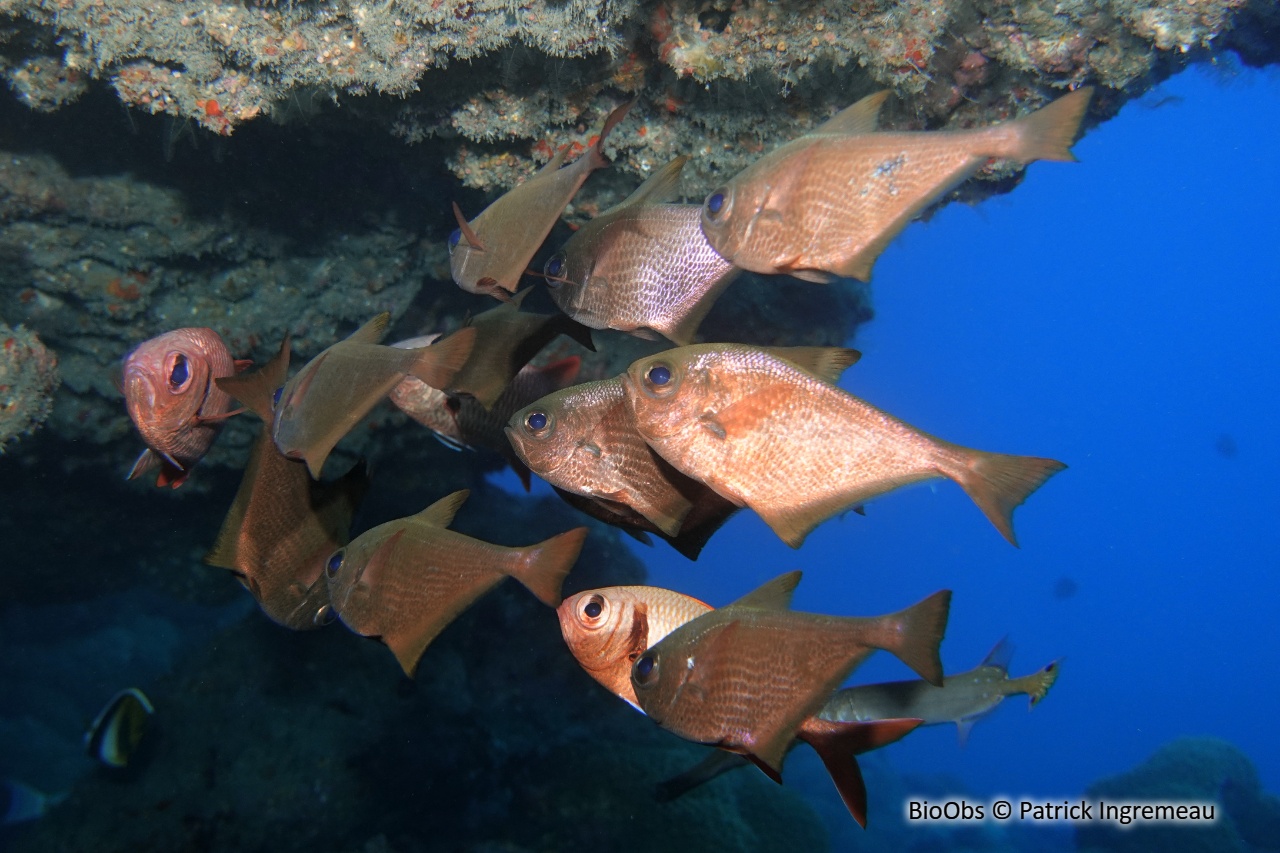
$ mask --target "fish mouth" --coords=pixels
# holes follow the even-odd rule
[[[124,396],[130,408],[139,409],[153,409],[156,404],[157,396],[155,387],[144,371],[130,370],[125,373],[122,384]]]

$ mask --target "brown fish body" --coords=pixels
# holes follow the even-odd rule
[[[868,281],[875,260],[897,234],[929,205],[993,157],[1028,163],[1040,159],[1073,161],[1070,150],[1092,91],[1082,88],[1027,116],[986,128],[950,131],[884,133],[874,132],[876,113],[886,93],[879,93],[859,102],[810,134],[788,143],[755,163],[709,195],[703,207],[702,222],[709,244],[734,265],[761,273],[787,273],[818,282],[844,275]]]
[[[470,395],[486,409],[493,407],[515,376],[553,340],[563,333],[589,350],[595,351],[590,330],[564,314],[545,314],[519,310],[531,287],[514,296],[509,302],[479,314],[469,320],[466,326],[475,329],[476,339],[470,357],[449,383],[447,390],[453,393]]]
[[[350,522],[369,483],[362,464],[335,482],[321,483],[312,480],[303,462],[287,459],[278,452],[264,425],[255,441],[238,491],[212,550],[204,562],[234,571],[251,592],[266,615],[279,624],[299,631],[323,626],[329,620],[329,596],[323,572],[329,556],[348,542]]]
[[[619,380],[615,378],[576,385],[544,397],[512,415],[506,433],[513,448],[529,469],[554,486],[567,491],[634,510],[668,536],[676,536],[692,506],[692,498],[680,489],[688,479],[670,469],[652,450],[636,430]]]
[[[932,478],[947,477],[960,485],[1013,545],[1012,511],[1064,464],[1048,459],[989,453],[955,445],[922,432],[767,351],[743,345],[716,344],[680,348],[636,361],[625,374],[624,387],[638,430],[648,443],[672,465],[738,504],[753,508],[785,542],[796,548],[819,522],[893,489]],[[655,385],[654,378],[667,378],[666,384]]]
[[[205,563],[234,571],[270,619],[297,631],[321,626],[331,618],[327,586],[323,573],[328,556],[348,542],[351,520],[368,487],[368,478],[362,464],[334,482],[314,482],[303,463],[283,457],[269,435],[272,392],[282,384],[289,368],[289,342],[286,337],[276,357],[254,373],[219,379],[219,386],[262,417],[264,423],[254,443],[236,495]]]
[[[390,316],[383,313],[349,337],[322,351],[285,384],[274,407],[272,434],[279,450],[288,457],[305,460],[313,477],[317,478],[331,449],[407,375],[413,375],[431,386],[446,387],[469,356],[476,332],[463,328],[435,345],[410,351],[378,344]]]
[[[528,488],[529,471],[513,449],[504,432],[507,422],[515,412],[542,397],[570,385],[576,377],[582,360],[577,356],[570,357],[544,366],[525,365],[489,410],[469,395],[451,395],[429,386],[412,376],[406,378],[391,391],[390,400],[400,409],[433,432],[442,443],[454,449],[482,449],[502,455]]]
[[[763,606],[744,600],[697,617],[675,629],[636,660],[631,673],[638,707],[664,728],[687,739],[747,755],[765,769],[780,774],[782,760],[791,743],[842,682],[876,648],[889,650],[930,680],[940,683],[942,674],[938,651],[946,623],[951,593],[942,591],[899,613],[873,618],[843,617],[795,612],[776,605]],[[762,590],[778,585],[792,573],[766,585]]]
[[[222,338],[211,328],[198,327],[173,330],[139,344],[124,359],[122,389],[129,415],[147,447],[128,475],[131,480],[158,466],[157,485],[177,487],[184,482],[192,467],[204,456],[221,430],[223,419],[231,409],[231,398],[216,386],[214,379],[234,375],[236,364]]]
[[[438,634],[478,598],[509,575],[515,577],[549,607],[561,603],[560,586],[576,560],[587,530],[580,527],[526,548],[509,548],[488,543],[445,529],[469,492],[451,494],[417,515],[388,522],[367,531],[330,557],[326,568],[330,601],[336,613],[350,629],[363,636],[378,637],[392,650],[406,674],[412,675],[424,650]]]
[[[639,710],[631,680],[631,668],[637,658],[676,628],[712,610],[710,606],[692,597],[671,590],[648,586],[618,586],[582,592],[564,600],[557,611],[563,638],[580,666],[600,684]]]
[[[635,660],[679,627],[711,611],[710,606],[694,598],[661,588],[644,586],[624,586],[585,591],[564,601],[558,610],[562,634],[572,654],[586,672],[606,688],[640,710],[629,676]],[[865,826],[866,795],[860,772],[852,756],[897,740],[920,724],[918,720],[883,720],[870,723],[834,723],[811,716],[800,724],[798,736],[817,749],[855,818]],[[746,761],[739,754],[721,751],[693,770],[667,782],[659,787],[658,798],[668,800]],[[774,590],[765,592],[765,601],[756,604],[782,606],[798,579],[798,573],[773,581]]]
[[[591,328],[620,330],[651,338],[654,331],[680,344],[691,343],[697,326],[738,271],[712,248],[701,231],[701,206],[663,203],[673,192],[686,158],[678,158],[644,183],[631,197],[582,226],[544,266],[552,299],[567,314]]]
[[[591,172],[608,164],[602,147],[607,136],[630,108],[630,102],[614,110],[607,119],[598,141],[569,166],[563,166],[568,149],[562,149],[538,172],[497,199],[469,223],[463,222],[450,238],[450,262],[453,279],[464,291],[504,298],[502,291],[513,293],[534,254]]]

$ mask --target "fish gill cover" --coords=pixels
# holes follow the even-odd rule
[[[694,201],[763,154],[877,88],[896,91],[881,126],[905,130],[979,127],[1035,109],[1069,86],[1100,85],[1089,122],[1101,121],[1175,71],[1234,49],[1249,63],[1274,62],[1273,3],[1111,3],[1070,6],[903,3],[492,3],[488,2],[161,4],[0,0],[0,66],[13,94],[0,107],[0,314],[26,342],[12,368],[40,378],[17,431],[30,432],[53,400],[44,431],[5,446],[3,519],[10,565],[47,568],[7,574],[2,616],[13,626],[54,625],[48,647],[95,635],[74,657],[96,652],[89,681],[47,649],[6,667],[5,727],[16,774],[27,768],[50,793],[75,786],[64,810],[15,838],[26,849],[167,847],[406,850],[438,846],[572,849],[605,843],[615,849],[817,849],[824,843],[809,805],[746,774],[662,810],[648,799],[651,785],[694,764],[702,753],[658,732],[585,681],[567,658],[548,613],[521,590],[506,587],[471,611],[431,649],[416,681],[406,683],[385,651],[332,630],[295,637],[243,612],[241,591],[221,573],[200,569],[257,426],[234,418],[181,492],[155,495],[118,483],[139,449],[112,380],[121,356],[138,343],[177,326],[213,326],[237,356],[265,363],[286,331],[301,363],[385,309],[406,333],[457,325],[482,307],[448,283],[448,200],[457,195],[472,212],[568,144],[576,156],[618,102],[639,98],[606,147],[615,167],[594,179],[566,211],[575,224],[621,200],[640,178],[686,153],[685,191]],[[514,546],[584,523],[553,500],[513,501],[481,478],[502,463],[443,450],[383,406],[338,449],[343,461],[370,456],[377,484],[361,529],[467,486],[487,511],[459,520],[467,533]],[[871,314],[866,288],[742,279],[706,319],[700,338],[774,344],[843,344]],[[138,671],[159,711],[160,752],[122,781],[47,760],[119,688],[124,669],[106,650],[131,647],[166,663]],[[597,525],[567,591],[641,579],[645,571],[610,529]],[[659,345],[614,337],[596,358],[585,354],[581,380],[610,376]],[[171,606],[155,621],[111,622],[132,612],[107,596],[143,589],[236,621]],[[993,163],[947,197],[973,199],[1014,187],[1020,176],[1009,163]],[[871,762],[872,821],[918,791]],[[695,570],[741,592],[751,583],[712,561],[715,541]],[[50,397],[54,351],[65,383]],[[43,621],[78,604],[75,619]],[[902,797],[877,803],[877,785]]]

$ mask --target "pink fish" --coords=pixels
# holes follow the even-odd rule
[[[121,388],[130,417],[147,446],[128,474],[130,480],[159,467],[156,485],[178,488],[186,479],[192,467],[205,455],[220,431],[223,421],[232,414],[232,398],[217,387],[213,379],[232,375],[250,364],[246,361],[234,361],[222,337],[209,327],[177,329],[143,342],[125,357]]]

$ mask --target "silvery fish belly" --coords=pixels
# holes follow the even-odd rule
[[[639,432],[660,455],[682,472],[708,485],[726,498],[756,511],[784,541],[796,548],[819,522],[897,487],[937,477],[948,477],[960,485],[1013,545],[1012,511],[1033,491],[1065,465],[1055,460],[990,453],[951,444],[922,432],[764,349],[741,345],[711,344],[679,348],[636,361],[624,376],[624,389]]]
[[[664,204],[635,204],[617,207],[583,226],[545,266],[551,297],[562,310],[586,326],[636,333],[656,332],[678,343],[690,343],[700,322],[738,270],[712,249],[701,230],[701,207],[694,205]]]

